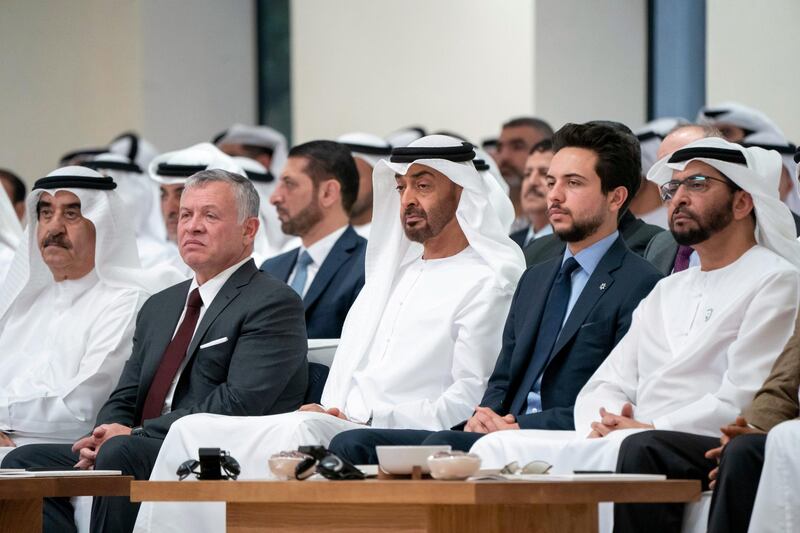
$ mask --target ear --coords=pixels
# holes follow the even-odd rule
[[[328,179],[319,185],[318,199],[321,206],[325,208],[329,208],[341,202],[341,186],[338,180],[334,179]]]
[[[735,220],[741,220],[751,215],[754,211],[754,205],[752,197],[749,193],[742,190],[734,191],[733,200],[733,215]]]
[[[254,240],[260,224],[259,218],[255,217],[250,217],[245,220],[242,226],[243,228],[243,238],[246,245],[251,244]]]
[[[617,187],[607,195],[608,205],[610,211],[614,213],[618,213],[622,208],[626,201],[628,197],[628,188],[621,186]]]

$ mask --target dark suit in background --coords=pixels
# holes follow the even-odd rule
[[[182,416],[194,413],[211,413],[242,416],[254,416],[287,412],[300,407],[307,384],[307,347],[301,302],[297,294],[283,283],[257,270],[251,259],[233,273],[208,307],[193,336],[187,352],[188,361],[179,378],[173,397],[171,412],[141,422],[142,411],[151,383],[184,310],[191,280],[176,285],[156,294],[146,301],[137,318],[132,354],[125,366],[118,385],[98,414],[96,425],[116,423],[131,427],[141,425],[144,434],[112,437],[102,445],[95,461],[96,468],[120,470],[139,479],[148,479],[159,450],[171,424]],[[72,467],[80,459],[71,449],[71,445],[44,444],[24,446],[10,453],[2,462],[17,467]],[[130,503],[127,497],[95,498],[92,513],[93,531],[131,531],[139,505]],[[45,504],[45,531],[75,531],[72,506],[67,498],[47,500]],[[199,346],[224,338],[228,340],[203,348]]]
[[[621,238],[617,238],[602,258],[587,282],[562,328],[549,360],[536,361],[531,359],[550,290],[562,264],[561,256],[528,269],[520,280],[510,308],[504,331],[502,349],[480,405],[491,409],[499,415],[514,414],[521,429],[574,430],[573,409],[578,392],[628,330],[633,310],[662,277],[649,263],[629,250]],[[343,433],[334,438],[330,445],[332,451],[360,464],[377,463],[374,446],[388,444],[451,444],[454,449],[467,450],[484,434],[463,431],[463,422],[451,431],[436,432],[413,430],[355,430]],[[530,365],[534,376],[541,375],[541,394],[542,412],[524,415],[529,389],[522,384]]]
[[[308,338],[340,338],[342,326],[348,312],[365,281],[364,263],[367,241],[358,235],[352,227],[348,226],[344,233],[338,239],[322,264],[303,298]],[[296,263],[299,253],[298,248],[263,262],[261,269],[287,283]]]
[[[511,233],[509,237],[522,248],[524,249],[525,245],[525,241],[529,231],[529,227],[524,228]]]
[[[643,256],[647,245],[655,235],[664,231],[661,227],[647,223],[635,217],[629,210],[619,219],[619,232],[629,249],[638,255]],[[556,234],[541,237],[533,241],[524,250],[527,267],[533,266],[562,255],[566,245]]]

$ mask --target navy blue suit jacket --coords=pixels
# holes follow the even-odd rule
[[[562,329],[549,361],[530,361],[548,294],[562,263],[562,256],[527,269],[520,280],[512,302],[504,330],[502,349],[481,404],[501,415],[508,414],[530,362],[538,368],[544,367],[541,384],[542,412],[516,416],[521,429],[573,430],[574,426],[573,410],[576,397],[580,390],[629,328],[633,310],[650,291],[662,276],[650,263],[629,250],[622,238],[617,238],[598,264],[579,297]]]
[[[358,235],[352,227],[348,226],[346,230],[336,242],[324,261],[303,298],[308,338],[339,338],[346,315],[365,282],[364,263],[367,241]],[[261,269],[287,283],[299,255],[298,248],[267,260],[262,264]]]

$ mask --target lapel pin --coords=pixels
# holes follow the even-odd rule
[[[601,283],[599,287],[600,290],[606,290],[604,289],[608,286],[607,285],[604,281],[604,283]]]

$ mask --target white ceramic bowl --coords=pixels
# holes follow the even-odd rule
[[[438,445],[434,446],[376,446],[380,469],[389,474],[402,475],[411,474],[414,466],[419,466],[424,474],[429,473],[427,458],[436,452],[445,451],[449,452],[451,449],[451,445]]]
[[[306,459],[307,457],[299,454],[295,455],[289,455],[273,454],[268,460],[268,465],[271,472],[280,480],[291,480],[295,479],[295,470],[297,465]]]
[[[480,457],[474,454],[453,454],[455,455],[437,456],[432,455],[426,460],[432,477],[439,480],[463,480],[473,475],[480,469],[481,461]]]

